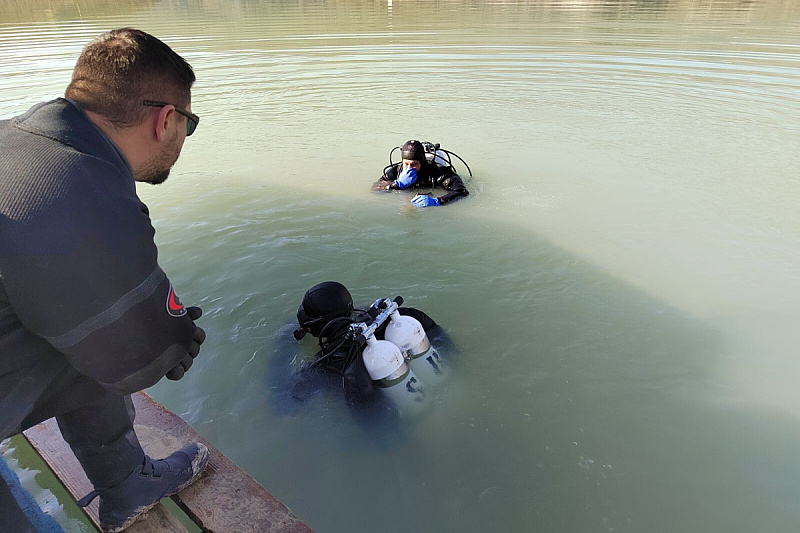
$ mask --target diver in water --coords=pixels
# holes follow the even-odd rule
[[[428,384],[439,380],[447,370],[437,350],[431,347],[428,335],[439,337],[443,332],[434,320],[422,311],[409,307],[399,307],[403,300],[399,297],[393,302],[387,299],[378,300],[366,310],[355,308],[351,294],[340,282],[327,281],[314,286],[306,292],[297,313],[299,326],[293,333],[298,342],[308,333],[317,338],[320,350],[315,354],[314,360],[303,367],[300,375],[307,375],[317,368],[328,375],[341,376],[345,395],[350,405],[363,405],[374,402],[380,397],[389,398],[402,411],[409,411],[409,405],[420,404],[424,401],[424,376],[428,376]],[[294,387],[302,389],[304,382],[302,378]],[[293,396],[297,399],[302,399],[302,393]]]
[[[456,172],[450,157],[452,155],[462,161],[469,171],[468,165],[456,154],[443,149],[438,144],[424,143],[417,140],[409,140],[401,148],[402,162],[394,164],[391,160],[391,155],[397,147],[390,154],[390,165],[385,168],[381,179],[373,186],[373,190],[388,190],[423,189],[441,187],[447,191],[444,195],[437,197],[428,192],[417,194],[410,202],[417,207],[424,207],[444,205],[469,194],[467,189],[462,179]]]

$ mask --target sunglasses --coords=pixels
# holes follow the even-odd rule
[[[186,133],[187,137],[192,135],[198,126],[200,118],[196,115],[183,109],[173,106],[176,112],[188,118],[187,121]],[[164,102],[144,100],[143,105],[151,107],[163,107],[171,104]]]

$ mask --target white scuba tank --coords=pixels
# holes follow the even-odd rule
[[[425,392],[423,384],[409,367],[397,346],[390,342],[378,340],[372,334],[367,340],[367,345],[364,349],[362,357],[366,368],[370,376],[401,412],[411,414],[421,411],[425,404]]]
[[[451,166],[448,155],[443,151],[438,149],[434,152],[426,152],[426,159],[429,163],[433,163],[440,167]]]
[[[386,327],[384,338],[398,347],[402,353],[409,361],[410,367],[423,382],[429,385],[443,381],[446,377],[446,367],[438,353],[432,346],[420,322],[412,317],[403,315],[395,310],[390,316],[390,322]]]

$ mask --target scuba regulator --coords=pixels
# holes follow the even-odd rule
[[[420,141],[412,140],[407,142],[402,146],[397,146],[392,149],[389,156],[390,164],[383,169],[383,177],[388,180],[387,170],[399,163],[393,162],[393,155],[396,150],[401,150],[401,159],[414,159],[422,162],[420,157],[424,157],[426,164],[434,164],[440,167],[449,167],[453,169],[453,172],[457,172],[452,160],[453,156],[463,163],[472,178],[472,173],[468,164],[458,154],[440,147],[442,146],[438,143],[433,143],[426,141]],[[408,158],[403,156],[410,151],[413,157]],[[419,151],[423,153],[415,153]]]

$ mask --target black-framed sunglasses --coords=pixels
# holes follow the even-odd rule
[[[187,122],[186,133],[187,137],[192,135],[198,126],[200,118],[196,115],[183,109],[173,106],[176,112],[188,118]],[[153,107],[163,107],[171,104],[164,102],[147,100],[143,100],[143,105]]]

